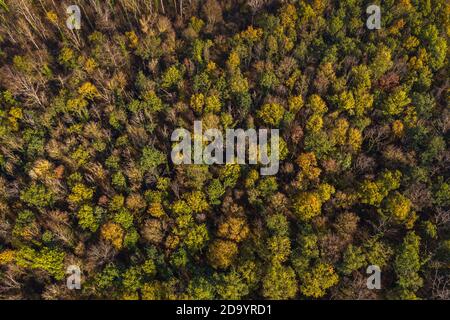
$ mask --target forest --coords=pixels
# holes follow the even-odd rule
[[[0,299],[65,300],[107,299],[122,300],[290,300],[416,300],[450,300],[450,66],[449,62],[450,4],[447,0],[9,0],[0,0]],[[279,129],[279,171],[273,175],[260,175],[261,164],[175,164],[171,158],[171,132],[182,127],[192,132],[195,121],[202,121],[203,129]],[[367,28],[368,6],[377,5],[381,10],[380,29]],[[369,266],[375,266],[381,271],[379,287],[368,288]],[[67,285],[73,267],[79,268],[81,285],[74,289]]]

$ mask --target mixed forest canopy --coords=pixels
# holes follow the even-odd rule
[[[450,150],[449,67],[450,4],[445,0],[313,0],[291,1],[263,0],[106,0],[0,0],[0,299],[450,299]],[[201,120],[204,128],[269,128],[280,129],[280,170],[275,176],[261,176],[258,165],[175,165],[171,160],[171,132],[180,127],[191,130],[196,120]],[[368,30],[366,7],[375,4],[381,8],[381,29]],[[373,264],[381,269],[381,289],[368,290],[366,269]],[[68,266],[81,268],[81,289],[70,290],[66,284]],[[80,7],[80,28],[68,28],[68,6]]]

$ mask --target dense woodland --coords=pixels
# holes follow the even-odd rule
[[[334,0],[277,1],[273,0],[104,0],[0,0],[0,299],[450,299],[450,99],[449,67],[450,4],[445,0],[338,1]],[[172,131],[180,127],[191,129],[196,119],[209,128],[280,128],[280,171],[274,176],[261,176],[258,165],[174,165],[170,157]],[[381,30],[369,30],[366,26],[368,5],[377,3],[381,8]],[[77,264],[82,270],[82,289],[68,290],[66,267]],[[366,269],[370,264],[381,267],[381,289],[368,290]],[[81,29],[68,29],[66,7],[75,4],[81,8]]]

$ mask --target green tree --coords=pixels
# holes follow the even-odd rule
[[[94,232],[98,229],[100,221],[102,209],[98,208],[98,207],[94,209],[89,205],[84,205],[77,211],[77,216],[79,220],[79,224],[83,229],[87,229],[93,232]]]
[[[278,263],[270,265],[264,276],[262,280],[262,295],[268,299],[281,300],[294,298],[297,292],[298,288],[294,270],[288,266],[284,266]]]
[[[158,166],[162,164],[166,163],[167,159],[166,160],[166,155],[162,152],[152,147],[144,147],[140,161],[140,165],[142,170],[145,171],[150,171],[154,170]]]
[[[397,276],[397,283],[400,296],[405,296],[410,297],[414,296],[416,291],[423,286],[423,280],[420,276],[419,272],[421,267],[421,259],[419,254],[420,238],[413,232],[409,232],[405,237],[397,252],[394,263],[394,269]]]
[[[43,208],[51,206],[54,202],[54,198],[53,194],[46,189],[43,185],[36,184],[32,184],[30,187],[20,193],[20,199],[29,205],[39,208]]]
[[[327,289],[337,284],[339,279],[332,266],[328,264],[318,263],[309,271],[304,274],[301,278],[301,284],[300,289],[302,294],[308,297],[312,297],[317,298],[321,297],[325,295]]]
[[[230,300],[237,300],[241,299],[245,297],[249,294],[249,288],[242,276],[238,272],[234,271],[230,271],[229,273],[221,274],[216,274],[215,276],[217,285],[216,286],[216,290],[218,295],[221,299]]]
[[[177,84],[182,80],[182,72],[175,66],[170,66],[165,72],[162,77],[161,82],[161,86],[165,89],[169,89],[176,85]]]
[[[343,255],[343,260],[341,269],[344,274],[349,274],[354,271],[359,269],[365,265],[366,260],[362,250],[360,247],[356,247],[351,244],[347,247],[347,248]]]

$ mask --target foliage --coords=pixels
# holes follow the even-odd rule
[[[322,203],[319,194],[314,192],[302,192],[295,200],[293,208],[299,219],[307,221],[316,216],[320,214],[321,210]]]
[[[313,267],[311,271],[302,276],[302,284],[300,287],[302,294],[309,297],[322,297],[325,293],[327,289],[333,286],[337,283],[339,279],[334,270],[332,266],[323,263],[319,263]]]
[[[423,279],[420,277],[419,272],[421,265],[421,259],[419,255],[420,238],[413,232],[409,232],[405,237],[402,244],[399,249],[394,262],[394,268],[397,275],[397,284],[400,290],[401,294],[413,295],[423,284]]]
[[[296,294],[298,289],[294,271],[291,267],[285,266],[275,263],[269,267],[263,279],[262,289],[262,293],[265,298],[270,299],[276,300],[293,298]]]
[[[82,12],[81,30],[70,30],[65,24],[67,1],[30,1],[0,0],[0,299],[446,299],[450,298],[442,283],[448,282],[450,249],[449,98],[449,64],[450,6],[446,0],[420,1],[378,1],[381,8],[381,30],[369,30],[366,25],[368,1],[357,0],[272,1],[143,1],[92,1],[76,1]],[[194,131],[194,121],[201,121],[205,129],[218,129],[225,138],[227,129],[279,129],[279,164],[277,174],[266,176],[260,169],[268,164],[176,164],[171,160],[172,134],[178,128]],[[82,268],[82,290],[64,290],[67,266],[78,265]],[[382,269],[382,289],[366,290],[367,266],[376,265]]]
[[[219,239],[212,242],[208,249],[208,259],[211,265],[212,266],[217,269],[225,269],[230,266],[238,251],[237,245],[233,242]]]
[[[266,104],[261,107],[257,114],[260,119],[266,124],[275,127],[279,126],[280,122],[282,119],[285,111],[283,107],[281,105],[274,103],[270,104]]]
[[[21,192],[20,196],[21,200],[31,206],[34,206],[38,208],[42,208],[50,206],[53,204],[54,200],[52,193],[48,191],[43,185],[33,184],[26,190]]]

